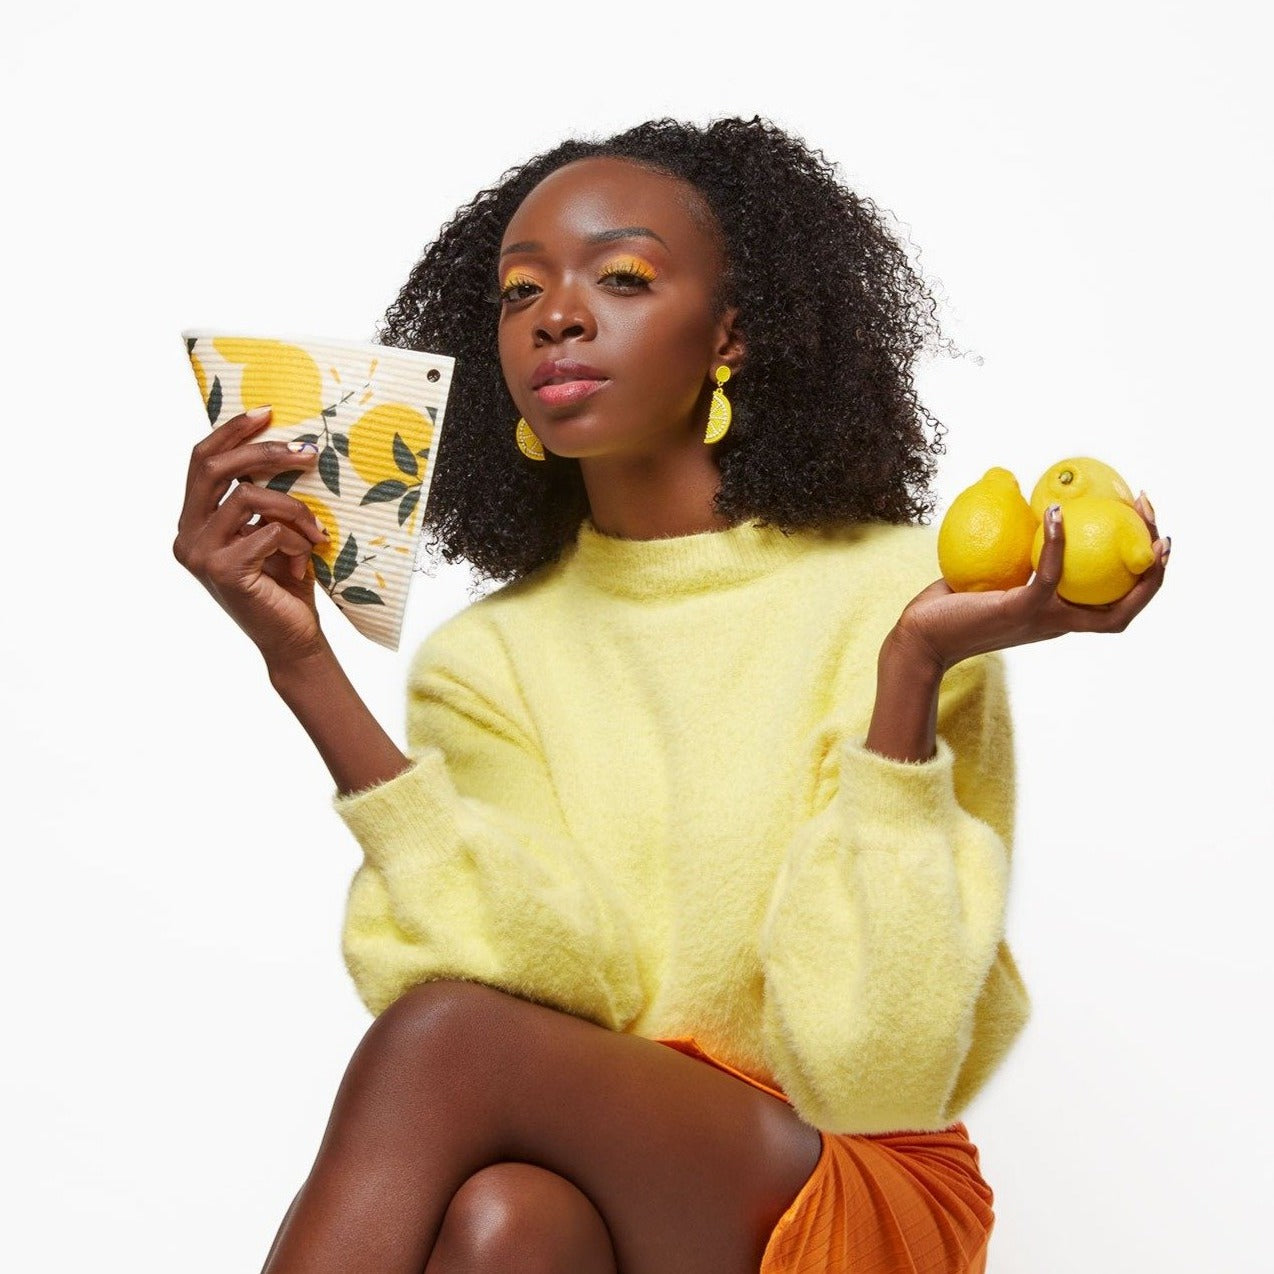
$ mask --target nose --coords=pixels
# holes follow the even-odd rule
[[[537,345],[554,345],[570,340],[591,339],[596,335],[595,318],[580,287],[563,284],[541,295],[535,318],[534,337]]]

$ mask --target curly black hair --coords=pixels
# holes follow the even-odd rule
[[[748,519],[790,530],[856,521],[925,522],[934,512],[930,488],[943,429],[917,399],[912,370],[916,355],[940,337],[934,297],[874,203],[844,187],[824,155],[766,120],[726,118],[700,126],[665,119],[647,122],[603,141],[569,140],[513,169],[459,210],[424,253],[376,332],[382,344],[451,354],[457,361],[424,523],[429,551],[469,562],[481,578],[511,582],[558,558],[589,511],[578,460],[547,454],[545,462],[527,461],[513,441],[518,412],[503,380],[497,350],[497,263],[503,232],[524,197],[548,174],[572,161],[599,156],[623,158],[691,183],[716,219],[727,257],[721,304],[734,306],[746,351],[741,373],[729,384],[734,423],[715,449],[721,477],[714,508],[732,524]]]

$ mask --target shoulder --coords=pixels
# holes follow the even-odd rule
[[[848,567],[884,568],[892,573],[933,573],[936,569],[937,529],[925,525],[878,523],[854,523],[822,529],[813,533],[820,550],[845,562]]]
[[[804,558],[808,584],[841,596],[852,611],[877,610],[897,613],[919,592],[939,577],[935,528],[913,524],[859,523],[814,532],[811,552]]]
[[[853,598],[851,610],[855,619],[874,614],[882,631],[895,622],[905,606],[920,592],[941,577],[937,556],[937,528],[919,525],[862,524],[826,535],[826,560],[839,574],[847,596]],[[998,699],[1004,696],[1005,671],[1002,657],[997,651],[965,659],[948,671],[943,682],[943,696],[957,702],[966,696],[990,694]]]
[[[527,624],[533,624],[544,595],[551,589],[552,571],[546,568],[520,580],[502,585],[445,619],[420,642],[411,659],[409,681],[414,685],[431,673],[441,673],[472,684],[499,679],[509,666],[509,650],[517,641],[517,634]]]

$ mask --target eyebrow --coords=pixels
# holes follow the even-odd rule
[[[598,232],[587,237],[587,242],[600,244],[630,238],[652,238],[667,247],[666,241],[652,229],[641,226],[629,226]],[[522,241],[510,245],[501,251],[501,257],[514,253],[542,251],[544,247],[543,243],[536,241]]]

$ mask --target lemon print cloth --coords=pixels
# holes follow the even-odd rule
[[[281,472],[265,484],[296,497],[310,509],[331,538],[310,558],[317,585],[365,636],[393,650],[398,648],[421,522],[438,451],[453,367],[451,357],[376,345],[317,339],[278,339],[190,329],[182,334],[211,428],[249,409],[270,404],[272,421],[253,441],[308,441],[318,448],[317,467]]]

